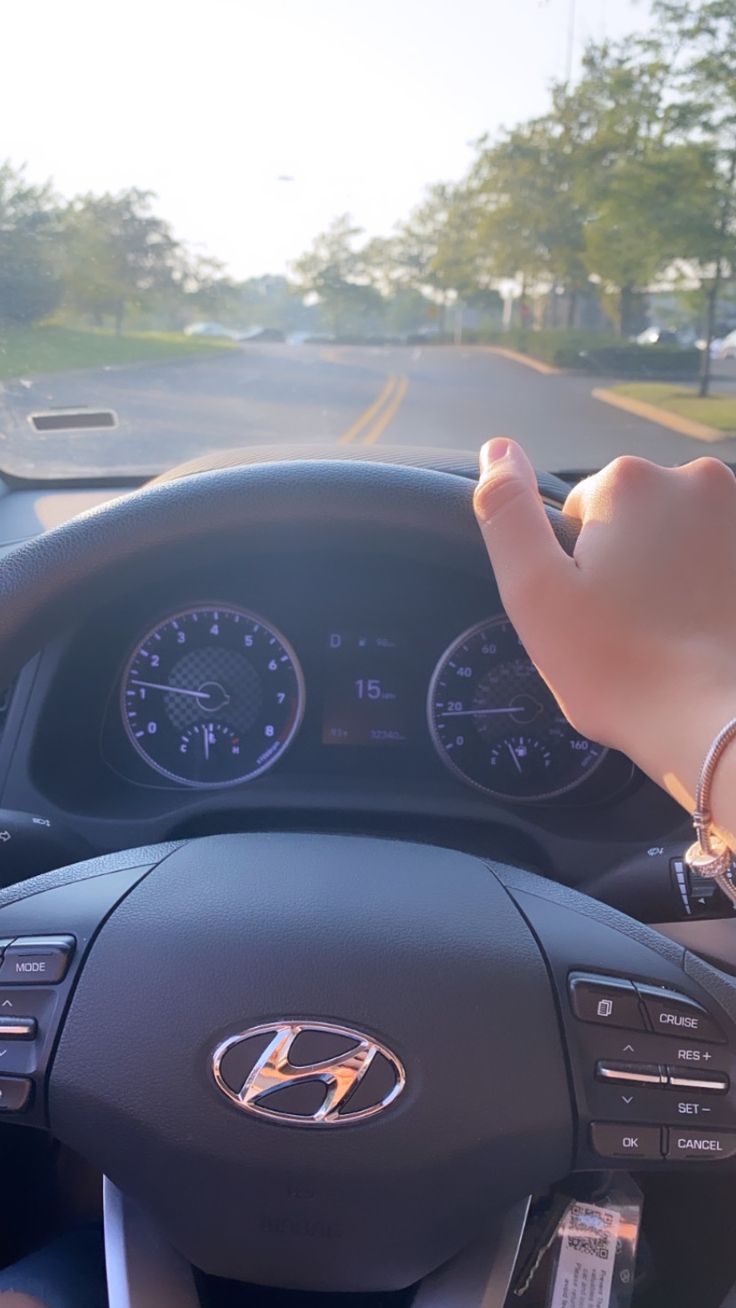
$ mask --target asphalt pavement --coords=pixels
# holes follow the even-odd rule
[[[345,446],[416,445],[475,451],[488,436],[503,434],[521,440],[537,466],[551,471],[595,469],[622,452],[636,453],[662,463],[679,463],[706,453],[736,461],[736,439],[705,444],[604,404],[590,394],[594,388],[611,382],[564,374],[546,375],[481,347],[361,347],[254,344],[213,357],[166,364],[126,366],[26,379],[0,386],[0,467],[22,474],[154,473],[210,451],[267,443],[319,442],[334,445],[336,456]],[[110,408],[117,412],[118,426],[110,431],[36,434],[27,419],[31,413],[67,406]]]

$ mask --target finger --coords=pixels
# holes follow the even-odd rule
[[[570,516],[582,521],[585,515],[590,494],[595,488],[595,474],[583,479],[572,488],[565,501],[563,508],[565,515]]]
[[[575,572],[574,562],[564,552],[556,538],[539,493],[534,470],[522,448],[515,441],[498,437],[486,443],[481,452],[481,475],[474,497],[475,512],[505,605],[509,609],[521,595],[528,595],[539,583],[554,590],[567,586]]]
[[[634,506],[635,513],[640,513],[642,500],[652,500],[655,494],[654,484],[671,479],[672,471],[636,455],[623,455],[616,458],[596,473],[583,479],[572,489],[565,502],[564,512],[585,522],[588,517],[610,519],[614,513],[620,514],[622,504],[628,507]]]

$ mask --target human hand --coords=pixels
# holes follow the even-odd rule
[[[557,542],[538,493],[533,468],[518,443],[498,437],[483,447],[475,508],[505,608],[529,654],[572,724],[587,736],[623,751],[689,809],[699,768],[710,742],[728,719],[736,715],[736,478],[722,462],[704,457],[677,469],[666,468],[626,455],[574,488],[564,510],[582,523],[573,558],[566,555]],[[724,791],[723,780],[731,769],[736,783],[736,750],[730,748],[717,774],[712,809],[720,827],[736,830],[736,785]]]

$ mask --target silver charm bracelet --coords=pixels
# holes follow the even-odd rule
[[[736,886],[728,875],[734,858],[734,853],[713,829],[710,807],[711,788],[716,768],[726,748],[736,737],[736,717],[725,725],[712,742],[702,765],[696,786],[694,811],[692,817],[696,838],[684,854],[685,862],[692,872],[699,876],[713,879],[732,903],[736,906]]]

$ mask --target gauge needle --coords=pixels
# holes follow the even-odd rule
[[[522,705],[495,708],[458,710],[445,711],[441,715],[442,717],[451,716],[483,716],[508,713],[517,713],[524,710]]]
[[[205,760],[209,762],[209,725],[205,722],[203,733],[204,750]]]
[[[509,741],[505,741],[506,745],[509,752],[519,773],[521,774],[522,770],[519,760],[515,751],[513,747]]]
[[[167,693],[187,696],[199,699],[211,699],[210,691],[201,691],[159,683],[152,683],[148,681],[131,679],[131,684],[142,687],[160,690]]]

